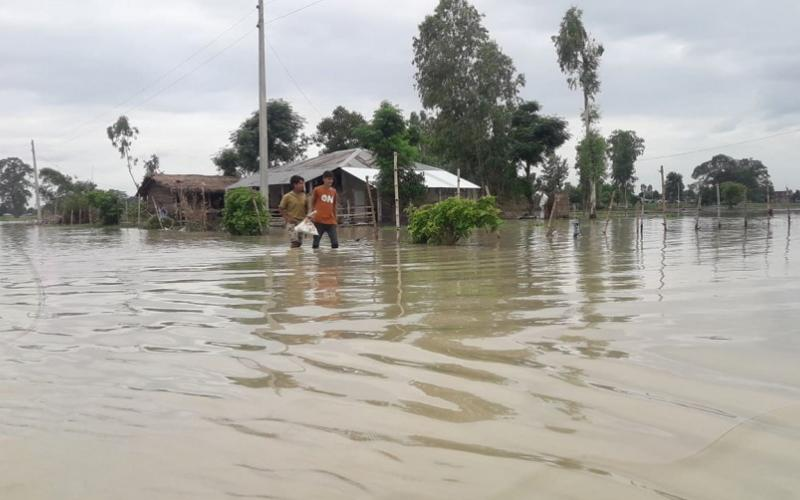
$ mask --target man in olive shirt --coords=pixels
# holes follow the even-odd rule
[[[307,215],[307,206],[305,190],[305,181],[301,176],[293,175],[290,180],[292,190],[284,195],[280,202],[279,207],[280,214],[286,222],[286,228],[289,235],[290,243],[290,248],[299,248],[302,244],[302,234],[295,230],[296,225],[302,221]]]

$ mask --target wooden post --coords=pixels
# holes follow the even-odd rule
[[[639,224],[640,226],[640,237],[643,238],[643,229],[644,209],[644,202],[640,200],[640,207],[641,205],[640,214]]]
[[[164,229],[163,223],[162,223],[160,211],[156,201],[154,198],[148,198],[153,202],[154,208],[156,212],[157,218],[159,222],[161,229]]]
[[[748,208],[747,201],[748,191],[749,190],[745,189],[744,204],[744,227],[747,228],[748,226]]]
[[[551,208],[551,212],[549,215],[548,225],[547,229],[547,233],[546,233],[548,237],[552,236],[553,231],[552,224],[556,210],[557,210],[560,193],[554,193],[554,199],[553,204]]]
[[[702,196],[701,195],[701,190],[702,188],[700,184],[698,184],[697,205],[696,214],[695,227],[695,231],[699,231],[699,222],[701,207]]]
[[[664,169],[663,164],[660,168],[661,181],[662,187],[662,203],[663,225],[666,232],[667,224],[666,203],[665,184]]]
[[[786,185],[785,190],[785,191],[787,195],[787,200],[786,204],[787,210],[787,219],[790,226],[791,224],[791,198],[789,195],[789,189]]]
[[[376,212],[375,207],[373,203],[373,199],[371,190],[369,182],[369,176],[366,176],[365,179],[366,187],[369,201],[372,214],[372,219],[374,231],[377,235],[378,230],[378,226],[376,216]]]
[[[767,208],[768,220],[772,217],[773,211],[772,213],[771,202],[770,197],[769,186],[767,186],[766,195]]]
[[[605,223],[603,234],[606,235],[610,219],[611,211],[613,207],[614,200],[616,193],[616,188],[612,193],[607,213],[607,217]]]
[[[40,200],[40,191],[38,171],[35,149],[34,141],[31,139],[31,147],[33,160],[34,174],[35,201],[37,213],[37,223],[42,225],[42,214]]]
[[[252,199],[253,204],[256,214],[259,227],[261,234],[264,234],[264,230],[263,226],[261,222],[261,216],[260,211],[257,205],[255,198]]]
[[[461,198],[460,187],[461,183],[461,179],[460,168],[457,168],[457,197]]]
[[[399,231],[400,229],[400,210],[399,191],[398,168],[398,156],[397,152],[394,152],[394,183],[395,205],[395,214],[396,230]]]
[[[721,207],[720,202],[721,204],[720,193],[720,186],[718,182],[716,185],[717,211],[717,218],[718,228],[721,228]]]
[[[137,196],[137,228],[142,226],[141,225],[140,221],[141,207],[141,197]]]

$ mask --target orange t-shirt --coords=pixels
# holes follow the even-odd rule
[[[337,193],[335,189],[322,185],[314,189],[313,194],[312,206],[316,213],[313,218],[313,221],[322,224],[337,224],[335,205]]]

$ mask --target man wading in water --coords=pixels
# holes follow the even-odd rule
[[[318,248],[323,234],[327,232],[331,242],[331,247],[335,249],[339,247],[337,233],[337,216],[336,212],[337,194],[336,189],[332,187],[334,180],[334,174],[330,171],[323,172],[323,184],[314,189],[312,198],[311,209],[313,213],[312,220],[317,228],[318,234],[313,239],[312,248]]]
[[[307,215],[306,208],[306,195],[304,191],[305,180],[297,175],[293,175],[290,180],[292,190],[284,195],[280,202],[279,206],[280,214],[286,222],[286,229],[289,235],[290,243],[290,248],[299,248],[302,244],[302,234],[296,231],[295,228]]]

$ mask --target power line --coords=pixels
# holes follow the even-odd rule
[[[296,88],[305,99],[311,107],[315,110],[320,120],[323,116],[319,109],[311,100],[303,90],[298,83],[291,73],[288,68],[283,62],[280,56],[274,46],[268,42],[269,47],[275,56],[276,59],[279,63],[288,77],[292,82]]]
[[[156,84],[181,67],[217,41],[225,34],[243,22],[252,15],[251,9],[246,16],[242,18],[218,35],[210,42],[205,45],[183,61],[160,76],[131,96],[113,108],[112,111],[129,102],[142,93]],[[136,105],[124,112],[123,114],[128,113],[132,110],[137,108],[169,89],[214,59],[240,42],[258,28],[257,27],[250,30],[227,46],[202,62],[194,68]],[[321,3],[326,0],[316,0],[316,1],[272,19],[265,22],[266,25],[288,17]],[[110,113],[110,111],[98,115],[72,130],[75,132],[86,125],[94,122]],[[65,142],[71,142],[83,136],[86,133],[79,133],[68,138]],[[281,64],[288,73],[288,71],[281,61]],[[275,0],[267,3],[273,3],[280,0]]]
[[[655,157],[649,157],[638,160],[640,162],[660,160],[689,155],[702,152],[715,151],[724,148],[730,147],[767,140],[777,137],[788,135],[800,132],[800,128],[799,128],[786,131],[759,138],[741,141],[718,146],[700,149],[678,153]]]
[[[221,32],[210,41],[198,49],[182,61],[148,83],[127,98],[117,104],[107,112],[102,112],[86,121],[73,128],[71,132],[62,135],[56,138],[60,139],[71,135],[85,126],[92,123],[108,114],[112,111],[121,107],[127,104],[133,100],[182,67],[219,40],[226,34],[233,29],[252,16],[255,9],[250,8],[247,14]],[[75,139],[70,138],[68,142]]]

